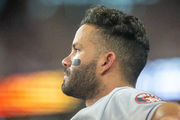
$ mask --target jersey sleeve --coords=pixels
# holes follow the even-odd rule
[[[132,90],[132,91],[128,89],[128,91],[126,90],[122,91],[124,92],[114,93],[114,94],[107,105],[105,109],[104,116],[104,118],[109,117],[109,119],[118,120],[118,119],[125,120],[151,120],[152,117],[155,111],[158,107],[164,103],[161,99],[157,97],[152,94],[145,92],[136,90]]]

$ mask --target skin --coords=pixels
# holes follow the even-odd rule
[[[154,120],[180,120],[180,108],[179,104],[171,102],[168,102],[164,104],[159,107],[154,114],[153,118],[151,119]]]
[[[118,88],[116,87],[128,86],[132,87],[126,80],[121,71],[121,67],[120,69],[119,64],[117,61],[115,53],[113,51],[107,52],[103,52],[98,55],[97,54],[97,44],[94,44],[94,41],[98,41],[99,39],[103,39],[96,26],[87,24],[86,24],[82,26],[81,26],[76,33],[74,40],[73,39],[72,51],[70,55],[63,59],[62,63],[64,67],[69,68],[71,72],[72,71],[78,67],[91,63],[91,61],[96,60],[96,76],[99,83],[101,83],[98,87],[99,92],[94,96],[85,100],[86,102],[86,106],[89,106],[95,103],[96,101],[110,93],[113,89]],[[180,119],[180,106],[174,103],[166,103],[162,105],[156,110],[156,111],[152,119],[153,120],[176,120]],[[73,59],[80,59],[82,63],[78,66],[73,66],[72,63]],[[68,77],[65,73],[64,80],[64,82],[68,82]],[[80,49],[80,51],[78,50],[76,49]]]

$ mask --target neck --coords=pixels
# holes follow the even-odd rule
[[[108,93],[111,91],[107,92],[107,88],[106,90],[105,87],[103,89],[99,89],[100,92],[98,93],[99,94],[94,97],[90,99],[87,99],[85,102],[87,107],[92,105],[97,101],[108,94]]]
[[[87,99],[85,102],[87,107],[92,105],[98,101],[98,100],[107,95],[114,89],[120,87],[129,86],[130,87],[134,87],[130,85],[131,84],[120,82],[122,83],[110,83],[109,85],[108,81],[105,85],[104,83],[104,86],[100,87],[102,88],[98,90],[100,91],[98,95],[97,94],[94,98],[90,99]]]

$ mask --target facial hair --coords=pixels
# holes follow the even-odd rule
[[[96,75],[96,61],[93,61],[87,65],[82,65],[76,68],[74,68],[71,72],[69,68],[66,68],[64,72],[65,72],[67,76],[62,85],[62,90],[66,95],[78,98],[83,99],[85,100],[94,98],[98,93],[99,92],[98,87],[99,89],[99,81]]]

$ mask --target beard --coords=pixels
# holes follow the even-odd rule
[[[62,87],[62,90],[66,95],[82,99],[86,100],[87,99],[91,99],[93,98],[98,94],[99,90],[99,81],[96,75],[96,61],[93,61],[87,65],[81,65],[80,67],[74,68],[71,72],[69,68],[65,68],[65,72],[67,77],[65,78],[63,83],[61,89]]]

